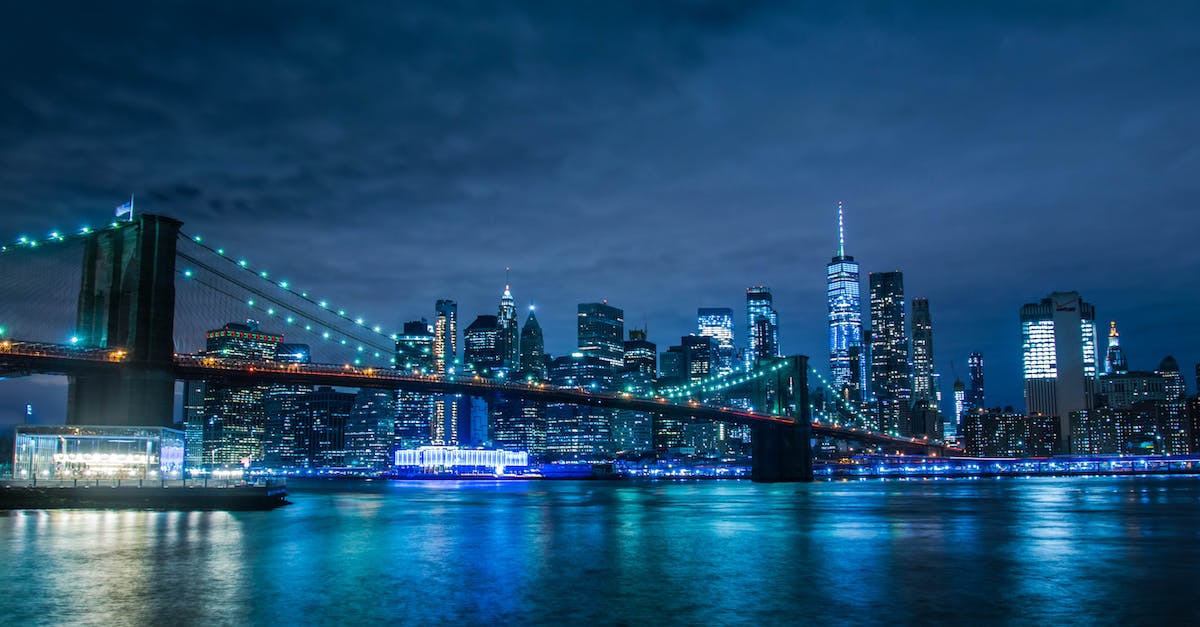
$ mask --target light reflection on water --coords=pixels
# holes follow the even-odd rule
[[[765,485],[738,482],[668,483],[549,482],[292,482],[294,505],[272,512],[33,511],[0,513],[0,615],[4,623],[206,624],[378,622],[387,623],[827,623],[942,623],[1009,624],[1104,622],[1200,621],[1194,600],[1200,590],[1200,479],[1185,477],[1124,477],[855,482]]]

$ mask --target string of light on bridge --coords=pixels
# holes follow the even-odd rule
[[[293,296],[318,308],[327,314],[341,319],[364,332],[373,334],[391,342],[398,339],[399,333],[385,333],[380,325],[370,325],[363,316],[354,317],[348,314],[346,309],[333,306],[325,299],[316,299],[310,296],[308,292],[294,288],[288,280],[274,280],[267,270],[254,267],[244,258],[239,259],[227,254],[225,248],[209,246],[200,235],[188,235],[181,233],[181,237],[216,255],[220,258]],[[324,339],[339,342],[343,345],[348,345],[347,339],[357,342],[361,341],[330,327],[317,330],[307,323],[303,329]],[[257,306],[271,317],[277,313],[270,306],[261,304]],[[192,278],[195,273],[190,269],[185,269],[181,272],[185,278]],[[291,315],[284,319],[290,325],[295,325],[296,321]],[[248,299],[246,304],[252,308],[256,307],[256,300]],[[359,352],[364,352],[365,348],[360,344],[357,348]],[[375,357],[381,357],[380,352],[374,352]],[[332,335],[345,336],[334,339]],[[394,356],[390,359],[394,364]]]
[[[27,250],[36,249],[43,245],[66,242],[72,240],[84,238],[98,231],[86,225],[75,231],[57,230],[50,231],[45,238],[40,239],[22,235],[10,244],[0,245],[0,252],[13,252],[19,250]],[[121,228],[125,223],[113,222],[105,228],[112,229]]]

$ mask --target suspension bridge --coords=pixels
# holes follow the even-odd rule
[[[37,274],[38,255],[76,243],[82,248],[72,334],[64,342],[51,319],[66,320],[61,301],[56,306],[33,297],[6,299],[20,311],[4,311],[12,319],[0,319],[0,379],[40,373],[68,376],[67,424],[85,425],[173,425],[175,421],[175,382],[223,380],[235,384],[292,384],[399,390],[420,393],[502,397],[541,403],[557,403],[637,411],[671,419],[715,421],[747,426],[751,429],[753,476],[758,481],[810,480],[812,476],[811,442],[814,437],[856,442],[889,452],[944,456],[948,449],[940,442],[880,433],[863,428],[854,408],[844,405],[834,414],[810,401],[809,374],[821,378],[803,355],[762,360],[746,370],[641,395],[463,376],[409,372],[395,368],[396,334],[298,288],[193,235],[184,234],[180,220],[145,214],[99,228],[84,228],[72,234],[53,232],[43,239],[24,237],[0,249],[0,272]],[[223,312],[215,303],[245,307],[290,332],[319,340],[341,358],[329,363],[285,363],[263,360],[234,359],[178,350],[205,325],[179,316],[184,308]],[[712,404],[711,399],[735,392],[748,401],[749,408]],[[61,265],[33,278],[42,285],[48,276],[71,275]],[[178,307],[180,300],[190,300],[190,308]]]

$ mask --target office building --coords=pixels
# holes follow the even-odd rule
[[[346,455],[345,466],[367,470],[382,470],[389,465],[393,446],[394,424],[397,410],[393,392],[389,390],[361,389],[355,396],[353,407],[345,428]]]
[[[1105,362],[1105,374],[1122,374],[1128,371],[1128,367],[1127,360],[1120,346],[1119,334],[1117,330],[1115,321],[1110,321],[1110,329],[1108,337],[1108,343]]]
[[[747,330],[748,346],[745,355],[747,368],[752,368],[759,359],[773,358],[780,356],[778,332],[778,315],[773,306],[773,297],[770,288],[760,285],[746,289]]]
[[[960,426],[960,438],[965,454],[974,457],[1045,457],[1053,454],[1058,449],[1058,421],[1054,417],[1041,415],[1027,416],[1007,409],[1003,411],[974,411],[966,413]]]
[[[550,403],[545,406],[546,422],[546,448],[548,456],[555,459],[598,460],[610,458],[614,450],[611,431],[614,411],[610,409],[558,403]],[[597,356],[577,352],[570,355],[556,358],[551,361],[549,369],[550,384],[562,388],[601,391],[612,391],[616,386],[615,370],[609,362]]]
[[[310,445],[311,425],[305,402],[312,389],[310,385],[288,384],[273,384],[268,387],[264,402],[265,423],[264,444],[264,464],[269,468],[283,470],[304,468],[310,466],[308,454]],[[280,343],[276,349],[277,361],[281,363],[305,364],[310,362],[309,345]]]
[[[608,305],[607,301],[599,303],[582,303],[578,305],[577,324],[578,351],[584,355],[597,358],[615,371],[623,367],[624,351],[624,330],[623,311],[619,308]]]
[[[546,356],[544,350],[543,334],[532,304],[529,309],[529,314],[520,334],[520,352],[519,365],[521,378],[530,381],[545,381],[547,377]]]
[[[355,394],[337,391],[328,386],[321,386],[308,395],[306,402],[311,428],[309,455],[311,466],[317,468],[333,468],[346,466],[347,449],[346,444],[346,427],[355,403]]]
[[[1070,413],[1092,407],[1097,373],[1097,356],[1094,307],[1082,300],[1077,292],[1055,292],[1038,303],[1024,304],[1020,312],[1023,352],[1026,410],[1029,415],[1037,414],[1058,417],[1062,437],[1060,452],[1069,451]]]
[[[985,409],[986,405],[984,386],[984,361],[981,353],[974,352],[969,355],[968,360],[969,377],[970,385],[966,397],[966,406],[968,410]]]
[[[733,330],[733,310],[729,308],[698,308],[697,313],[697,324],[699,336],[711,337],[716,343],[714,359],[714,374],[721,375],[733,373],[735,352]]]
[[[871,389],[879,429],[885,432],[908,435],[908,416],[912,399],[908,341],[905,330],[905,303],[902,272],[890,272],[874,273],[869,274],[871,318]]]
[[[827,265],[827,299],[831,382],[845,401],[857,404],[863,400],[864,362],[861,357],[863,341],[862,311],[860,299],[860,281],[859,264],[850,256],[845,253],[844,218],[843,205],[838,201],[838,252]]]
[[[463,372],[486,378],[501,379],[505,377],[505,360],[501,329],[499,328],[497,316],[487,315],[479,315],[463,332]]]
[[[507,374],[514,373],[519,367],[518,323],[514,299],[507,281],[500,302],[496,325],[498,331],[497,344],[501,359],[500,367]]]
[[[912,365],[913,377],[912,391],[914,402],[924,403],[927,407],[937,408],[938,395],[934,370],[932,322],[928,299],[915,297],[912,301]]]
[[[202,426],[201,463],[206,466],[240,465],[264,460],[265,399],[272,386],[266,384],[241,385],[212,380],[204,384]],[[214,358],[239,360],[274,361],[277,349],[284,337],[259,331],[257,322],[249,320],[245,323],[229,323],[218,329],[207,332],[205,354]]]
[[[437,300],[434,327],[433,352],[433,374],[444,376],[455,374],[458,365],[457,354],[457,303],[451,300]],[[433,446],[458,445],[459,423],[459,405],[457,395],[435,395],[433,420],[430,426],[430,441]]]
[[[396,395],[397,412],[393,432],[392,448],[412,449],[427,444],[431,441],[431,426],[434,420],[435,408],[435,395],[399,390]],[[434,373],[434,329],[424,319],[403,324],[403,333],[396,337],[396,369],[413,375],[428,375]]]

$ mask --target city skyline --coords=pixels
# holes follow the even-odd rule
[[[0,237],[8,240],[101,220],[132,191],[141,210],[179,215],[192,231],[217,236],[265,268],[294,267],[304,241],[305,283],[394,326],[426,316],[439,297],[457,300],[464,319],[491,312],[507,265],[519,307],[536,302],[549,354],[565,355],[574,343],[575,305],[608,299],[663,347],[695,328],[695,307],[730,307],[739,312],[744,288],[762,283],[773,289],[783,352],[827,358],[823,269],[834,243],[831,204],[846,201],[854,255],[865,273],[900,269],[907,295],[929,298],[938,323],[935,359],[945,393],[974,350],[988,359],[988,404],[1022,406],[1018,307],[1054,291],[1075,290],[1097,307],[1097,321],[1117,320],[1130,368],[1149,369],[1170,354],[1191,374],[1200,342],[1188,321],[1197,305],[1181,283],[1144,284],[1136,268],[1166,262],[1186,277],[1200,267],[1200,254],[1188,245],[1195,152],[1177,142],[1196,128],[1178,104],[1194,100],[1183,7],[1099,7],[986,22],[975,12],[863,15],[850,10],[812,16],[763,7],[719,12],[680,8],[644,13],[617,7],[592,8],[606,20],[560,20],[540,13],[533,33],[516,28],[526,10],[495,8],[486,16],[463,13],[457,19],[499,23],[484,47],[509,54],[507,66],[487,58],[469,41],[438,58],[416,42],[397,49],[368,36],[384,27],[410,32],[429,15],[338,15],[346,32],[314,41],[305,26],[325,17],[308,5],[286,15],[254,6],[230,41],[191,40],[120,8],[49,32],[31,7],[28,27],[5,40],[38,61],[18,69],[5,86]],[[318,125],[273,68],[280,64],[315,85],[329,75],[319,58],[300,52],[271,53],[251,43],[262,40],[285,52],[321,43],[368,67],[411,77],[397,87],[358,72],[319,91],[328,102]],[[135,33],[173,53],[149,59],[137,54]],[[621,56],[614,34],[642,34],[635,57]],[[1098,40],[1109,44],[1094,66],[1071,61]],[[600,68],[595,91],[579,90],[574,70]],[[7,396],[0,418],[20,421],[24,400]],[[716,81],[743,87],[697,98],[691,90]],[[443,63],[460,64],[472,80],[440,78]],[[804,59],[811,86],[795,82],[787,68]],[[927,34],[918,44],[890,33],[891,24]],[[1118,238],[1120,264],[1103,256],[1100,244]],[[164,155],[161,141],[187,142],[196,149]],[[97,66],[77,62],[101,47],[110,54]],[[592,52],[570,49],[573,34],[598,45]],[[1080,114],[1071,104],[1081,98],[1107,101]],[[172,65],[184,51],[195,52],[196,66]],[[220,52],[226,44],[246,47],[236,61]],[[546,112],[545,122],[528,122],[525,110]],[[654,53],[658,65],[642,67],[632,61]],[[412,106],[418,126],[394,114]],[[579,94],[571,107],[557,107],[564,93]],[[872,71],[885,58],[900,72]],[[966,70],[980,64],[997,70],[982,76]],[[966,45],[947,31],[976,36]],[[207,97],[204,113],[190,104]],[[744,347],[740,319],[734,335]]]

